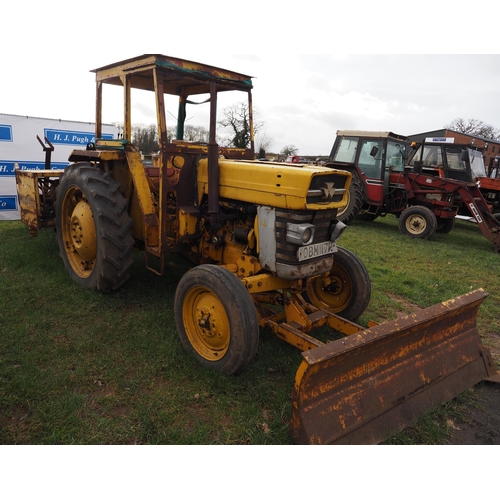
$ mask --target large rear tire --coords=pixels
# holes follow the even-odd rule
[[[364,202],[364,192],[361,184],[356,175],[353,175],[347,195],[347,204],[344,209],[337,211],[337,219],[345,224],[348,224],[354,220],[360,212]]]
[[[371,283],[369,275],[363,263],[356,255],[342,247],[338,247],[338,251],[334,255],[334,265],[329,273],[309,279],[306,284],[306,298],[311,304],[320,309],[325,309],[346,319],[353,321],[358,319],[368,306],[371,296]]]
[[[428,208],[424,206],[412,206],[405,209],[400,216],[398,225],[401,233],[407,236],[420,239],[427,239],[434,235],[437,229],[437,220],[435,214]]]
[[[132,221],[127,212],[127,202],[121,193],[119,184],[114,180],[112,173],[103,171],[98,167],[89,163],[74,163],[66,168],[59,185],[56,203],[56,233],[61,256],[68,272],[73,280],[83,287],[104,292],[109,292],[117,289],[124,284],[129,277],[129,270],[133,262],[132,253],[134,242],[130,230]]]
[[[182,277],[176,289],[174,305],[175,319],[179,337],[184,347],[203,367],[217,370],[229,375],[241,372],[252,360],[257,350],[259,339],[259,327],[257,315],[251,296],[238,278],[227,269],[219,266],[205,264],[193,268]]]

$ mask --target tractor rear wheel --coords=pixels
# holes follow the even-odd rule
[[[356,175],[353,175],[347,195],[347,205],[343,209],[339,209],[337,213],[337,219],[345,224],[348,224],[353,221],[360,212],[364,202],[364,194],[362,186]]]
[[[441,218],[437,219],[437,227],[436,231],[443,234],[447,234],[451,232],[455,226],[455,219],[453,216],[452,218],[444,219]]]
[[[307,280],[305,297],[311,304],[320,309],[325,309],[353,322],[364,312],[370,302],[371,292],[371,284],[369,275],[363,263],[356,255],[342,247],[338,247],[338,251],[334,255],[334,263],[330,272]]]
[[[411,206],[403,211],[399,219],[399,229],[402,234],[415,238],[424,239],[428,239],[436,232],[437,226],[437,220],[435,214],[428,208],[424,206]]]
[[[242,371],[252,360],[257,350],[259,339],[259,325],[256,311],[250,295],[238,277],[225,268],[214,265],[204,264],[191,269],[181,279],[176,290],[174,304],[175,321],[180,339],[184,347],[203,367],[219,370],[228,376]]]
[[[130,230],[132,221],[127,212],[127,202],[121,193],[119,184],[115,181],[111,172],[104,172],[98,167],[89,163],[75,163],[66,167],[58,187],[56,205],[56,234],[61,256],[66,268],[73,280],[83,287],[108,293],[121,287],[129,277],[129,270],[133,262],[132,253],[134,242]]]

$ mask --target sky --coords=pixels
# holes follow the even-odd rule
[[[242,5],[226,0],[213,3],[192,1],[188,8],[145,0],[135,4],[119,4],[90,0],[82,7],[58,0],[35,3],[10,3],[2,8],[4,49],[1,54],[0,113],[90,122],[95,120],[95,75],[89,70],[146,53],[159,53],[205,63],[253,76],[253,102],[261,128],[256,137],[257,146],[261,137],[269,139],[271,152],[278,152],[285,146],[294,145],[300,155],[328,155],[338,129],[384,130],[406,135],[441,129],[456,118],[477,119],[500,129],[500,43],[495,41],[494,30],[481,31],[482,24],[462,17],[454,18],[451,9],[452,2],[445,1],[437,5],[423,1],[416,14],[405,12],[398,3],[390,0],[369,4],[355,0],[328,13],[322,1],[310,0],[306,8],[288,7],[286,13],[259,0]],[[141,104],[133,108],[133,124],[155,124],[154,107]],[[113,95],[104,115],[105,123],[122,122],[121,97]],[[188,109],[189,124],[196,125],[202,111]],[[167,121],[175,119],[176,106],[168,110]]]

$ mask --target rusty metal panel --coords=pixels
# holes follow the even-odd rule
[[[35,236],[40,229],[44,227],[50,227],[54,225],[54,219],[55,215],[54,206],[56,195],[56,186],[59,178],[63,174],[64,170],[15,170],[18,199],[21,213],[21,220],[28,228],[31,236]]]
[[[146,241],[145,241],[148,251],[157,248],[157,252],[161,252],[159,230],[159,224],[158,215],[151,193],[150,185],[148,181],[146,170],[144,167],[139,153],[135,151],[127,151],[125,152],[129,169],[132,176],[143,218],[145,229]]]
[[[35,173],[28,171],[22,171],[17,169],[15,172],[18,198],[21,214],[21,220],[28,228],[31,235],[35,236],[39,228],[39,219],[40,207],[38,185],[38,177]]]
[[[475,291],[410,315],[368,329],[348,337],[302,353],[304,360],[297,371],[292,414],[292,431],[299,443],[318,444],[376,444],[414,422],[424,413],[448,401],[485,378],[498,376],[488,352],[483,346],[476,327],[476,314],[487,293],[480,289]]]

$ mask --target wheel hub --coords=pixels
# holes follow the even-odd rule
[[[325,288],[330,294],[335,295],[339,295],[341,292],[343,287],[343,283],[341,279],[337,276],[332,276],[330,278],[331,280],[330,284],[326,287]]]
[[[409,231],[415,234],[419,234],[423,232],[424,231],[426,227],[426,223],[424,218],[419,216],[413,216],[408,218],[406,226],[407,226],[408,231]]]
[[[94,260],[96,256],[96,236],[95,225],[91,209],[88,203],[82,200],[75,207],[72,213],[70,223],[70,231],[72,242],[78,255],[84,260],[88,262]]]
[[[207,359],[219,359],[224,355],[228,348],[230,339],[230,329],[227,316],[222,305],[216,296],[212,292],[200,286],[188,295],[186,312],[189,316],[189,310],[193,315],[192,322],[187,318],[187,324],[192,324],[187,329],[187,333],[193,346],[201,355]]]

